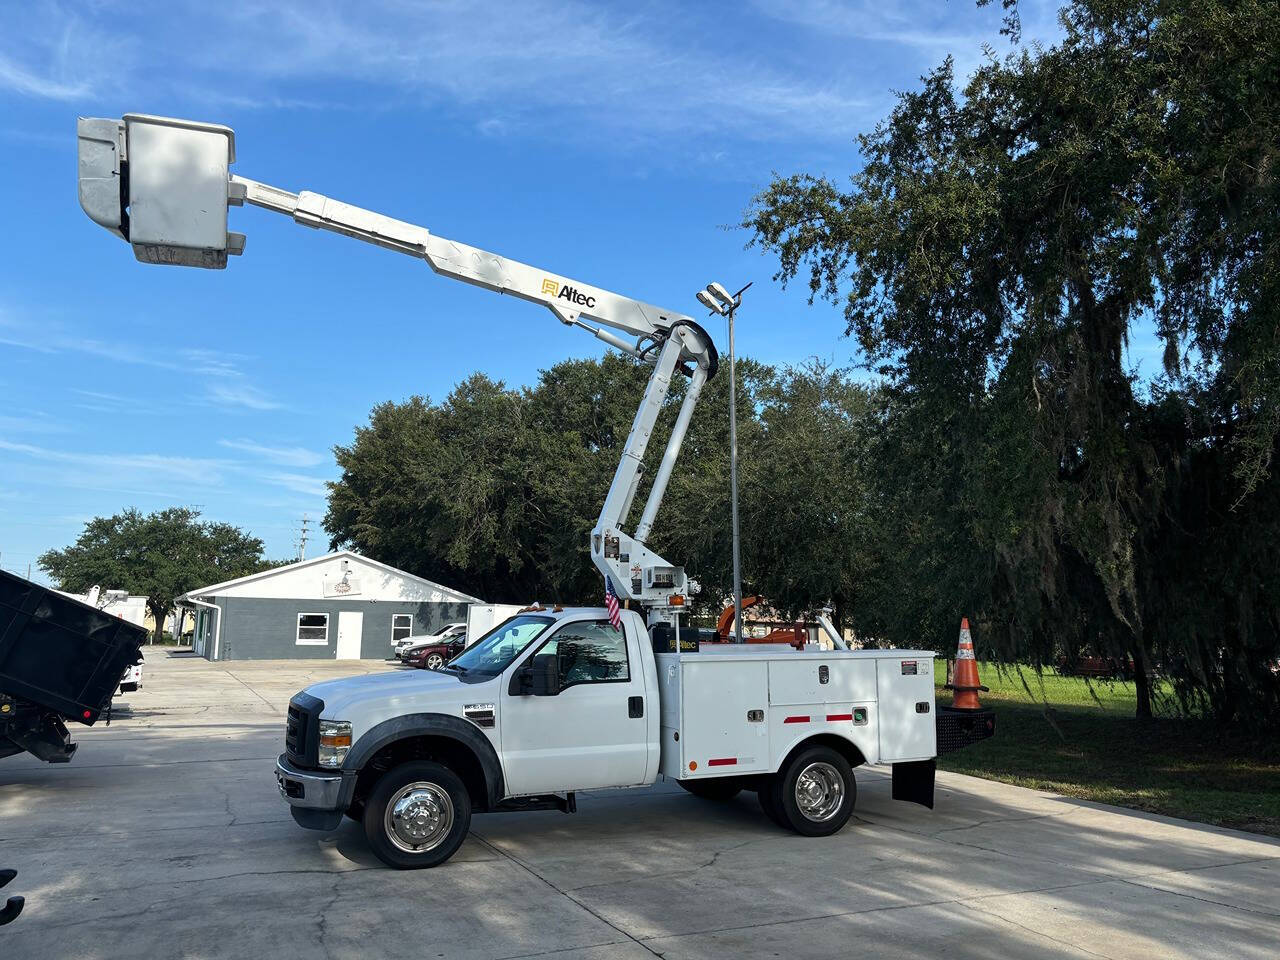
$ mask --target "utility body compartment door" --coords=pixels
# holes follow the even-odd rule
[[[918,651],[889,651],[894,655],[876,659],[876,665],[881,762],[892,763],[930,759],[936,756],[936,725],[934,694],[933,658],[924,656]]]
[[[700,660],[690,657],[683,661],[681,740],[683,768],[679,775],[682,779],[719,776],[767,771],[770,758],[767,717],[769,663],[763,660],[751,661]],[[760,719],[751,718],[754,711]],[[698,764],[690,771],[690,763]]]

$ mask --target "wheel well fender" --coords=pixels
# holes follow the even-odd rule
[[[412,760],[433,760],[452,768],[466,784],[474,808],[478,811],[491,810],[503,797],[503,777],[498,755],[488,737],[469,721],[450,715],[421,713],[392,718],[376,725],[362,735],[352,746],[344,763],[344,771],[356,774],[352,781],[352,794],[347,803],[364,798],[383,772],[398,764]]]
[[[826,732],[802,737],[788,750],[777,768],[778,772],[785,770],[791,762],[800,752],[815,746],[827,746],[846,758],[851,767],[855,768],[866,763],[866,757],[859,745],[850,738],[836,733]]]

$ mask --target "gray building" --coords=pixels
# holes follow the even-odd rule
[[[276,659],[383,659],[390,656],[395,639],[429,633],[449,622],[466,621],[467,607],[478,599],[348,551],[342,551],[191,591],[176,601],[195,615],[194,652],[211,660]]]

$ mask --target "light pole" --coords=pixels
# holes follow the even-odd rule
[[[731,296],[721,284],[713,282],[697,294],[697,299],[714,313],[727,317],[728,329],[730,388],[729,393],[730,463],[733,580],[734,588],[734,629],[735,643],[742,643],[742,597],[740,567],[740,546],[737,469],[736,392],[736,371],[734,333],[735,310],[740,306],[742,294],[753,284],[749,283]]]

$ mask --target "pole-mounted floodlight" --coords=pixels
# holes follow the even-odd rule
[[[738,305],[736,299],[719,283],[713,282],[708,284],[706,290],[722,305],[726,308],[732,309]]]
[[[724,286],[717,282],[713,282],[697,294],[698,301],[716,314],[728,317],[729,360],[730,468],[732,526],[732,541],[735,621],[735,643],[742,643],[742,594],[740,570],[740,549],[737,471],[736,390],[736,362],[734,340],[734,326],[735,312],[741,303],[741,295],[751,284],[749,283],[732,296]]]
[[[725,311],[707,291],[699,291],[696,296],[699,302],[713,312],[720,315],[724,315]]]

